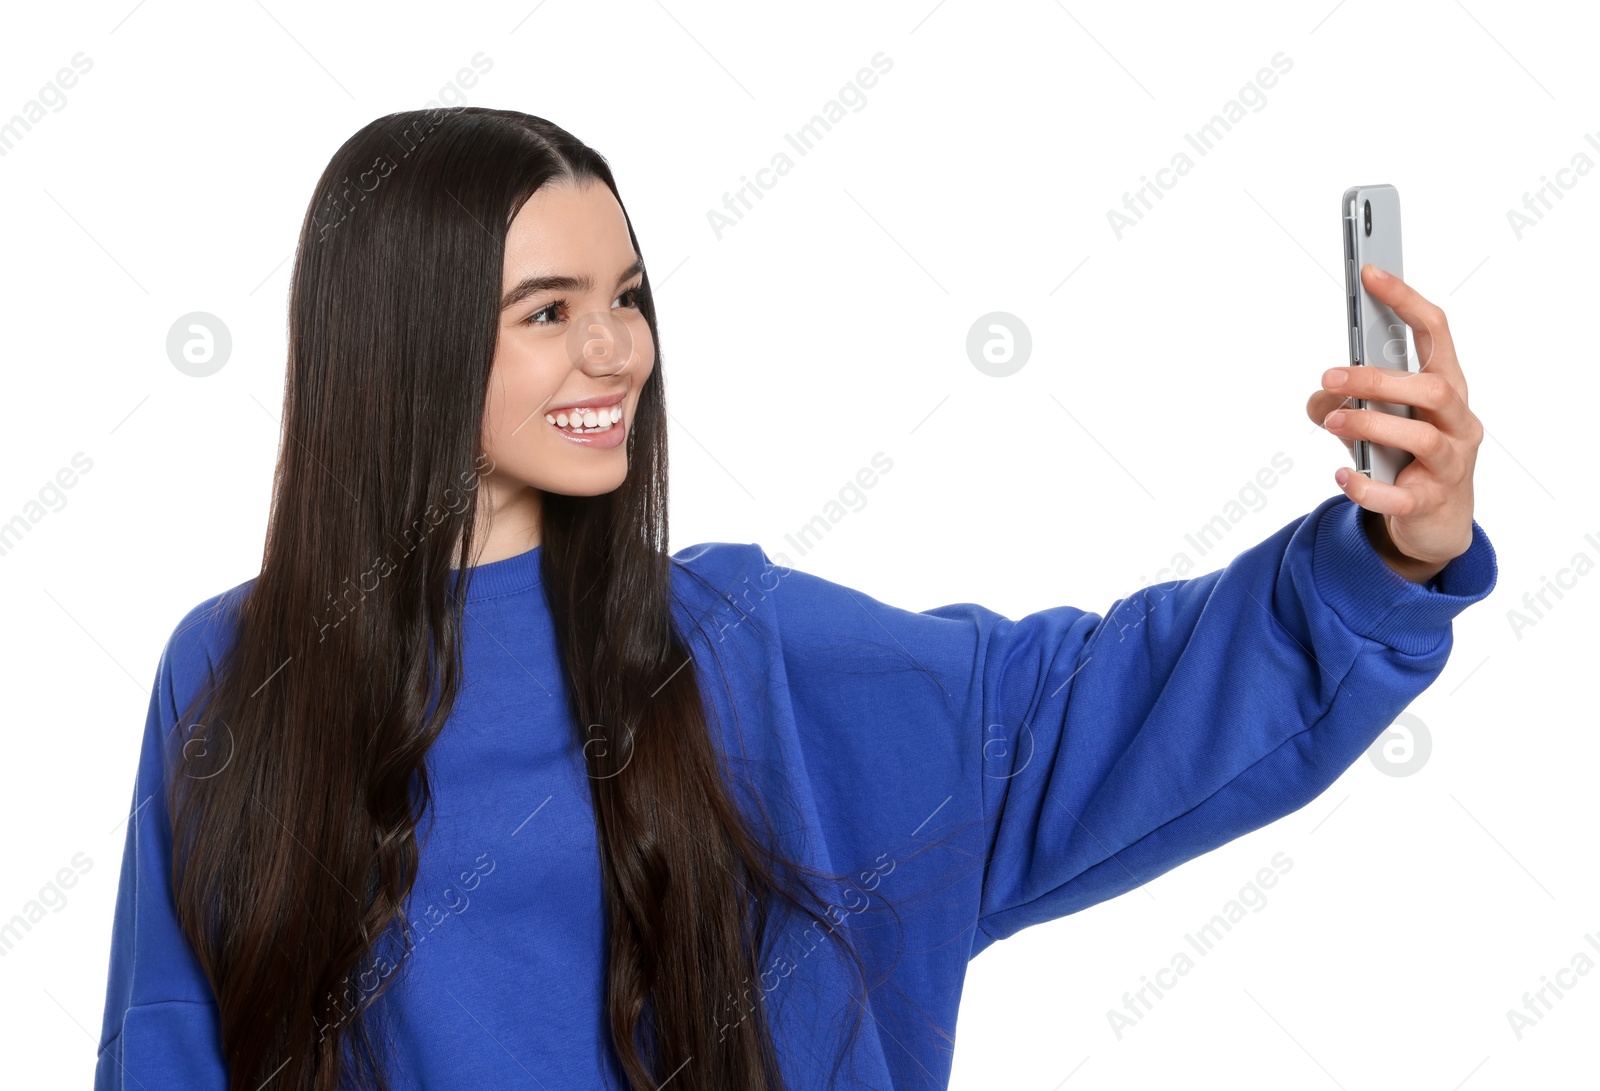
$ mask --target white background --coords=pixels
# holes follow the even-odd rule
[[[66,900],[0,959],[0,1033],[15,1086],[85,1086],[94,1062],[123,829],[150,687],[161,647],[188,608],[257,571],[283,392],[288,261],[314,180],[340,142],[375,116],[439,100],[522,109],[567,127],[610,159],[656,281],[673,432],[673,544],[758,541],[793,564],[911,609],[974,600],[1014,616],[1063,602],[1097,611],[1146,583],[1281,450],[1294,467],[1198,566],[1208,571],[1331,496],[1344,448],[1303,414],[1323,368],[1345,363],[1338,197],[1350,184],[1395,183],[1403,198],[1407,280],[1447,310],[1486,437],[1477,470],[1477,514],[1500,558],[1498,590],[1457,619],[1451,662],[1411,707],[1433,741],[1423,769],[1397,778],[1364,757],[1312,805],[1116,900],[1012,936],[972,962],[957,1035],[953,1088],[1462,1088],[1568,1087],[1592,1069],[1600,973],[1588,975],[1518,1040],[1506,1017],[1600,932],[1594,853],[1596,575],[1586,575],[1520,637],[1507,615],[1582,552],[1600,560],[1593,472],[1597,175],[1585,175],[1519,240],[1506,215],[1581,151],[1600,163],[1593,12],[1576,5],[1457,2],[1180,5],[958,0],[760,7],[689,0],[480,5],[133,2],[14,6],[0,34],[0,120],[15,112],[80,51],[94,66],[0,161],[5,321],[0,522],[18,514],[78,451],[94,466],[0,563],[6,706],[0,920],[19,911],[78,852],[93,862]],[[1254,912],[1120,1040],[1106,1017],[1280,851],[1294,866]],[[189,311],[212,312],[232,330],[233,357],[209,379],[180,375],[164,352],[168,326]],[[1013,313],[1031,330],[1033,356],[1010,378],[985,376],[966,357],[968,327],[992,310]],[[881,450],[894,468],[804,557],[785,542]],[[1294,65],[1207,156],[1184,142],[1281,51]],[[784,142],[881,51],[894,65],[805,157]],[[1196,166],[1120,241],[1105,214],[1181,150]],[[719,240],[706,214],[781,149],[797,163]],[[448,86],[480,51],[493,65],[470,89]]]

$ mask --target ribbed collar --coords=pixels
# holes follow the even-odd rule
[[[470,574],[467,584],[466,601],[471,602],[525,592],[538,586],[540,581],[541,547],[536,546],[532,549],[506,558],[469,567],[465,572]],[[452,593],[459,593],[464,573],[458,570],[453,574]]]

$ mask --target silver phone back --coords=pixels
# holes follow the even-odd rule
[[[1359,273],[1369,263],[1403,278],[1399,194],[1393,185],[1352,186],[1342,198],[1350,363],[1411,371],[1416,370],[1407,342],[1407,327],[1390,308],[1371,296],[1362,285]],[[1398,473],[1413,459],[1405,450],[1359,439],[1354,444],[1357,469],[1377,481],[1393,484]],[[1412,416],[1411,406],[1368,399],[1354,399],[1355,408],[1381,411],[1408,418]],[[1370,205],[1370,232],[1367,221],[1367,209]]]

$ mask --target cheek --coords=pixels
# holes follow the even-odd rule
[[[653,368],[655,359],[654,346],[648,327],[641,316],[636,323],[634,352],[637,359],[638,382],[642,383],[649,375]]]
[[[506,348],[497,353],[485,399],[484,422],[485,443],[490,448],[518,443],[537,433],[531,430],[542,403],[548,400],[558,388],[566,369],[560,360],[560,347],[558,343],[552,350],[549,346]]]

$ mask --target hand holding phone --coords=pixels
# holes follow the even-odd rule
[[[1347,339],[1351,364],[1413,371],[1412,356],[1407,347],[1407,327],[1390,307],[1373,297],[1361,282],[1360,271],[1368,262],[1398,277],[1403,277],[1399,193],[1393,185],[1353,186],[1343,194],[1341,209],[1344,242],[1347,301]],[[1352,446],[1357,470],[1375,481],[1391,484],[1414,456],[1401,449],[1357,438]],[[1357,398],[1353,406],[1412,418],[1410,406]]]
[[[1473,521],[1475,460],[1486,430],[1468,405],[1468,389],[1445,312],[1400,278],[1398,254],[1376,255],[1364,244],[1389,225],[1382,200],[1360,194],[1390,187],[1358,187],[1347,193],[1344,207],[1352,222],[1347,272],[1355,280],[1348,299],[1351,364],[1327,368],[1305,407],[1308,417],[1355,450],[1357,440],[1370,440],[1369,461],[1389,444],[1406,452],[1404,463],[1389,463],[1405,480],[1384,481],[1382,462],[1368,475],[1341,466],[1333,476],[1337,487],[1361,509],[1367,540],[1390,569],[1413,582],[1428,583],[1481,537]],[[1393,314],[1413,339],[1420,366],[1398,369],[1401,332],[1379,327],[1374,314]],[[1374,412],[1382,398],[1405,405],[1405,413]],[[1485,548],[1478,570],[1493,568],[1493,553]],[[1366,235],[1367,200],[1371,200],[1372,236]]]

